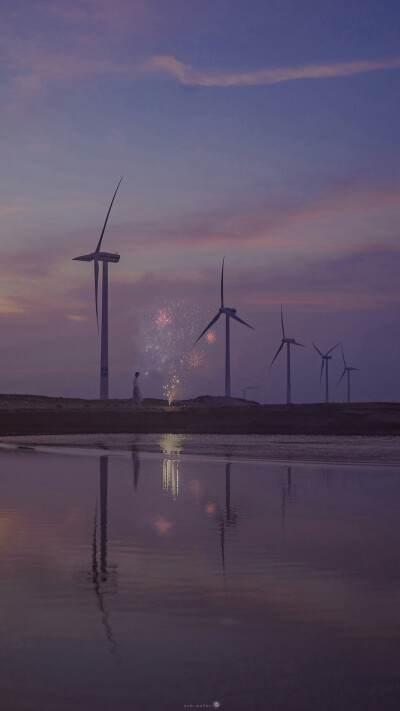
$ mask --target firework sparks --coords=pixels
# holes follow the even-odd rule
[[[168,400],[168,404],[171,405],[172,402],[176,397],[179,391],[180,383],[180,379],[175,373],[167,384],[163,386],[164,393]]]
[[[208,331],[205,337],[206,342],[211,345],[211,344],[215,343],[216,339],[216,335],[214,331]]]
[[[143,343],[144,351],[143,358],[146,364],[146,370],[153,370],[159,373],[164,379],[163,392],[169,403],[176,399],[178,394],[181,398],[185,391],[185,386],[193,372],[193,368],[199,368],[206,353],[194,349],[193,345],[201,329],[204,318],[196,305],[184,300],[177,300],[169,302],[161,302],[157,300],[152,311],[143,320]]]
[[[164,328],[171,323],[171,319],[166,310],[160,310],[155,320],[156,325],[160,328]]]
[[[196,368],[202,365],[204,359],[205,353],[201,351],[194,349],[188,354],[187,359],[188,365],[192,368]]]

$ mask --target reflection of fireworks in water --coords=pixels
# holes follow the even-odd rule
[[[179,473],[180,455],[182,448],[182,444],[187,437],[184,435],[180,435],[168,434],[166,435],[162,435],[158,443],[159,443],[164,455],[163,464],[163,487],[164,491],[172,495],[173,499],[176,499],[179,493]]]
[[[205,339],[209,345],[215,343],[216,339],[216,335],[214,331],[208,331],[205,337]]]
[[[204,358],[205,354],[203,351],[199,351],[195,349],[194,349],[187,355],[187,359],[188,365],[192,368],[196,368],[202,365]]]
[[[166,381],[163,387],[164,394],[170,403],[183,391],[185,381],[193,367],[198,367],[202,364],[203,356],[196,365],[190,363],[189,355],[193,352],[193,344],[200,333],[202,324],[204,320],[197,307],[184,300],[178,300],[170,303],[156,301],[154,312],[146,317],[144,341],[146,365],[146,370],[157,370],[165,376]]]

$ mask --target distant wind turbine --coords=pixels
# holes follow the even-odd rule
[[[338,385],[339,385],[341,381],[346,374],[347,371],[347,401],[349,404],[351,400],[350,397],[350,371],[359,371],[360,369],[348,366],[347,366],[344,355],[343,348],[342,351],[342,356],[344,365],[344,369],[342,374],[337,384]]]
[[[226,317],[226,343],[225,366],[225,397],[230,397],[230,328],[229,319],[231,318],[254,330],[254,328],[241,319],[236,314],[236,309],[229,308],[224,306],[224,257],[222,266],[221,277],[221,305],[217,314],[196,340],[195,345],[202,337],[216,322],[223,313]]]
[[[305,347],[304,345],[295,341],[295,339],[286,337],[284,327],[283,314],[282,305],[281,308],[281,317],[282,337],[281,344],[278,349],[271,363],[270,368],[271,368],[274,362],[286,343],[287,347],[287,398],[286,400],[287,404],[291,404],[291,374],[290,351],[290,346],[295,345]]]
[[[325,402],[329,404],[329,383],[328,366],[328,362],[333,358],[329,354],[340,345],[340,342],[334,346],[324,355],[317,347],[313,342],[314,347],[321,357],[322,358],[322,362],[320,376],[320,382],[321,382],[323,371],[325,366]]]
[[[94,272],[95,302],[97,326],[99,331],[98,306],[98,291],[99,269],[99,262],[103,262],[102,285],[102,312],[101,335],[101,357],[100,380],[100,400],[108,399],[108,394],[109,390],[108,385],[108,262],[118,263],[120,259],[120,255],[116,253],[101,252],[100,248],[110,214],[117,192],[122,180],[122,176],[116,189],[107,213],[103,228],[95,252],[74,258],[74,260],[89,262],[94,261]]]

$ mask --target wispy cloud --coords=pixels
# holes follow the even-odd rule
[[[0,315],[20,314],[24,314],[28,312],[27,306],[18,301],[11,298],[0,296]]]
[[[294,67],[282,67],[264,68],[247,71],[227,72],[218,70],[202,71],[182,62],[170,55],[152,56],[142,67],[144,72],[167,72],[179,80],[182,84],[191,86],[222,87],[265,85],[271,85],[283,82],[304,79],[322,79],[334,77],[342,77],[380,70],[400,68],[400,57],[372,60],[363,60],[347,62],[337,62],[326,64],[317,63]]]
[[[87,322],[90,319],[86,316],[75,314],[67,314],[66,317],[69,320],[79,323]]]
[[[400,68],[400,57],[324,64],[319,63],[287,67],[269,67],[245,71],[201,70],[182,62],[171,55],[152,56],[144,61],[137,56],[128,61],[121,61],[119,51],[113,51],[114,43],[108,39],[103,41],[95,34],[81,32],[81,36],[67,37],[60,47],[46,38],[40,39],[31,35],[17,37],[11,30],[0,35],[0,51],[3,56],[8,99],[16,102],[29,99],[39,94],[50,85],[62,82],[82,82],[95,78],[102,80],[111,77],[130,77],[134,79],[144,76],[165,73],[175,77],[182,85],[210,87],[238,87],[270,85],[288,81],[310,79],[323,79],[333,77],[344,77],[368,72]],[[77,21],[80,11],[86,20],[91,6],[88,2],[84,13],[82,7],[70,8],[63,7],[59,10]],[[114,12],[108,12],[106,5],[102,5],[104,22],[113,22]]]
[[[363,222],[368,217],[372,234],[372,218],[386,216],[390,224],[390,232],[385,239],[390,245],[393,241],[392,226],[397,240],[397,226],[398,217],[394,214],[400,204],[400,192],[393,187],[374,187],[357,189],[330,189],[319,195],[310,196],[303,200],[288,197],[267,201],[262,205],[238,208],[236,204],[226,204],[215,209],[207,206],[202,210],[186,215],[170,216],[159,221],[114,225],[113,239],[119,250],[127,249],[143,252],[158,250],[169,250],[175,247],[193,250],[247,249],[265,247],[282,251],[292,249],[297,253],[349,251],[358,243],[368,244],[366,237],[366,228]],[[376,236],[373,241],[382,242],[382,228],[375,227]]]

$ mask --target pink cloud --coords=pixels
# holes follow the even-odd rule
[[[41,92],[48,83],[71,81],[81,82],[93,77],[128,76],[133,78],[161,72],[170,74],[186,85],[216,87],[270,85],[292,80],[351,76],[356,74],[400,67],[400,57],[372,60],[362,60],[350,62],[336,62],[329,64],[312,64],[296,67],[276,67],[236,72],[202,71],[180,61],[171,55],[153,56],[146,60],[132,59],[128,62],[121,61],[119,51],[113,52],[116,46],[114,32],[122,32],[136,24],[140,26],[141,18],[148,16],[141,2],[129,3],[122,0],[117,5],[100,0],[86,0],[72,5],[63,4],[52,7],[52,12],[62,19],[82,23],[79,35],[66,33],[63,42],[59,47],[52,38],[27,35],[16,36],[12,31],[4,31],[0,41],[0,49],[4,58],[4,67],[9,76],[9,86],[17,95],[14,99],[24,99]],[[97,34],[89,24],[94,20],[101,21],[111,32],[110,37]]]
[[[251,71],[229,72],[221,72],[217,70],[209,72],[204,72],[180,61],[170,55],[152,57],[143,64],[143,72],[166,72],[177,78],[182,84],[193,86],[222,87],[262,85],[270,85],[292,80],[307,79],[322,79],[326,78],[350,76],[362,73],[400,67],[400,58],[396,57],[369,61],[363,60],[348,62],[336,62],[328,64],[310,64],[297,67],[280,67],[256,69]]]
[[[0,296],[0,315],[17,314],[24,314],[28,312],[28,308],[27,304],[23,304],[18,300],[2,296]]]
[[[334,221],[340,219],[343,227],[348,219],[389,213],[400,204],[400,192],[390,188],[366,188],[361,190],[334,190],[327,194],[306,199],[301,203],[297,200],[280,200],[262,207],[238,211],[236,205],[227,205],[216,211],[205,208],[203,212],[166,219],[161,222],[118,225],[114,226],[114,242],[121,251],[126,247],[145,252],[156,249],[169,250],[174,247],[183,247],[192,250],[194,246],[199,250],[222,249],[228,246],[237,249],[258,248],[263,245],[283,251],[294,248],[300,252],[321,252],[353,249],[355,243],[366,240],[352,224],[350,237],[348,232],[341,231]]]
[[[87,316],[76,314],[67,314],[66,317],[68,320],[79,323],[83,323],[89,321],[89,319]]]

